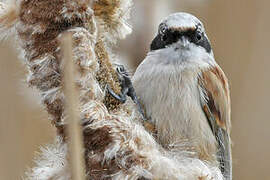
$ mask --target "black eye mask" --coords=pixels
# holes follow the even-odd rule
[[[154,39],[151,44],[151,48],[150,46],[151,51],[155,50],[162,49],[172,44],[177,42],[181,37],[185,36],[190,42],[202,47],[209,53],[211,52],[211,47],[210,43],[204,34],[205,33],[200,33],[199,31],[195,30],[190,30],[182,32],[177,31],[169,29],[168,29],[163,32],[164,33],[159,33]]]

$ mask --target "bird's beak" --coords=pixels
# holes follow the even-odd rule
[[[183,47],[187,47],[190,43],[188,39],[184,36],[182,36],[181,39],[181,43]]]

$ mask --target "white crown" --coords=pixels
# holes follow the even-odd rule
[[[188,13],[184,13],[183,12],[179,13],[175,13],[170,15],[164,19],[163,20],[161,24],[165,25],[167,28],[176,29],[187,29],[192,28],[196,29],[199,25],[199,27],[203,32],[204,30],[204,28],[202,23],[199,19],[192,15]]]

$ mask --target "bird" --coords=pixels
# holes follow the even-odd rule
[[[132,78],[132,83],[138,99],[145,111],[146,119],[154,125],[156,131],[155,135],[157,139],[165,148],[169,148],[186,140],[190,143],[195,153],[198,158],[217,165],[226,180],[232,180],[232,167],[231,144],[230,132],[231,128],[231,108],[229,84],[226,76],[215,60],[213,51],[208,37],[203,24],[198,18],[191,14],[183,12],[179,12],[170,15],[162,20],[158,28],[158,32],[151,44],[150,49],[145,58],[137,68]]]

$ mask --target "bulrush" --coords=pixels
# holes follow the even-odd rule
[[[79,116],[83,132],[84,156],[86,164],[86,178],[91,180],[110,179],[181,179],[185,180],[196,179],[223,179],[219,168],[191,156],[190,152],[182,151],[173,152],[163,149],[150,133],[146,131],[141,122],[140,115],[135,105],[130,99],[123,104],[106,95],[105,89],[107,84],[116,92],[120,92],[118,77],[111,63],[113,59],[110,48],[119,38],[123,38],[132,31],[126,21],[129,17],[129,12],[132,4],[131,0],[16,0],[0,2],[0,27],[1,37],[5,37],[7,34],[14,37],[20,53],[21,58],[28,69],[27,83],[40,91],[41,100],[49,114],[53,125],[58,129],[58,135],[54,144],[42,148],[40,156],[36,159],[36,166],[26,173],[26,179],[52,179],[56,180],[71,179],[67,144],[66,127],[65,97],[63,93],[63,61],[60,41],[65,33],[70,33],[72,37],[72,50],[74,65],[74,77],[76,84],[76,90],[79,94]]]

